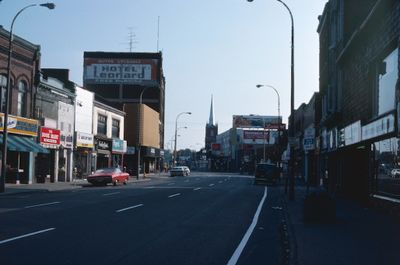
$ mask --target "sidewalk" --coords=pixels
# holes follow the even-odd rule
[[[80,189],[84,187],[93,186],[84,179],[77,179],[71,182],[58,182],[54,183],[48,182],[44,183],[22,184],[16,185],[18,184],[13,184],[5,183],[5,192],[0,194],[0,196],[5,195],[10,195],[24,193],[31,193],[52,192],[66,190]],[[133,183],[146,181],[150,181],[154,174],[150,174],[145,178],[141,177],[138,181],[135,176],[131,176],[128,183]],[[154,175],[155,177],[159,175]]]
[[[283,200],[287,211],[286,217],[289,228],[289,237],[291,244],[291,260],[290,264],[307,265],[345,265],[349,264],[354,265],[374,265],[378,264],[387,265],[396,265],[400,264],[400,222],[395,218],[384,213],[379,212],[375,209],[367,209],[356,203],[342,199],[336,199],[336,221],[331,223],[315,223],[311,224],[303,222],[303,204],[306,193],[306,187],[302,186],[296,186],[295,193],[295,201],[289,201],[286,196]]]

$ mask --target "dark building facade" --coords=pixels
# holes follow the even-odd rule
[[[140,148],[140,163],[144,164],[144,168],[152,168],[154,163],[158,163],[155,167],[159,169],[162,162],[162,156],[164,144],[165,102],[165,79],[163,74],[162,53],[138,53],[106,52],[84,52],[84,71],[83,84],[85,88],[108,101],[115,107],[121,110],[137,108],[140,103],[149,107],[159,114],[158,129],[151,132],[160,142],[155,146],[147,146],[142,143],[143,137],[137,137],[143,135],[143,131],[146,121],[141,119],[142,113],[136,113],[128,111],[125,120],[125,127],[126,139],[128,143],[128,149],[127,162],[135,163],[135,167],[138,168],[137,162],[138,148]],[[130,134],[133,131],[140,131],[140,133]],[[134,150],[134,152],[128,150]]]
[[[367,0],[362,2],[355,0],[330,0],[326,5],[323,13],[319,20],[318,32],[320,36],[320,93],[322,102],[319,143],[320,161],[320,174],[326,181],[326,187],[333,193],[340,193],[352,198],[363,201],[369,198],[400,198],[400,192],[398,188],[398,179],[392,173],[394,169],[400,168],[400,143],[397,137],[399,133],[399,66],[400,2],[395,0]]]

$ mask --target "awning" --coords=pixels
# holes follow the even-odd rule
[[[31,138],[22,136],[18,136],[10,134],[9,133],[7,143],[8,141],[7,148],[10,151],[26,152],[45,153],[49,153],[49,150],[48,150],[32,140]],[[0,134],[0,144],[3,144],[3,136],[4,135]]]

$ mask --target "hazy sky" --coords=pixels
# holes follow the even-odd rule
[[[33,43],[41,45],[42,67],[70,69],[70,79],[78,84],[82,84],[83,65],[83,51],[96,51],[128,52],[130,30],[134,36],[133,52],[157,52],[157,21],[160,16],[159,48],[163,53],[164,72],[166,79],[166,100],[165,149],[174,134],[175,119],[178,113],[191,110],[192,116],[184,115],[179,118],[179,127],[189,127],[179,131],[178,148],[200,149],[204,145],[205,127],[209,114],[211,95],[214,96],[214,119],[219,125],[220,133],[232,127],[232,115],[250,114],[269,115],[277,115],[277,96],[271,88],[255,88],[257,83],[273,85],[279,92],[281,99],[281,114],[285,123],[290,112],[290,17],[283,5],[275,0],[254,0],[251,4],[245,0],[114,0],[110,1],[90,0],[55,0],[56,9],[51,10],[41,7],[33,7],[23,12],[18,18],[14,27],[14,33]],[[291,9],[294,17],[295,31],[295,109],[303,102],[308,102],[314,92],[318,90],[318,69],[319,41],[317,32],[318,18],[327,0],[284,0]],[[3,0],[0,4],[0,24],[9,31],[13,16],[22,8],[28,4],[44,2],[23,0]]]

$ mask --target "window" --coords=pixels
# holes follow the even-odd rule
[[[378,115],[380,115],[391,110],[395,109],[395,89],[396,83],[398,76],[398,49],[396,49],[392,52],[378,64],[377,68],[378,76],[378,89],[377,93],[378,97],[377,101],[378,107]]]
[[[0,105],[1,107],[0,111],[3,112],[4,112],[5,106],[5,100],[7,85],[7,77],[4,75],[0,75],[0,81],[1,97],[1,101],[2,101]]]
[[[26,114],[26,97],[27,85],[25,81],[20,81],[18,84],[18,93],[17,112],[17,116],[25,116]]]
[[[99,114],[98,116],[97,129],[97,134],[107,135],[107,117],[103,115]]]
[[[112,119],[112,138],[119,138],[120,126],[120,120],[114,119]]]

